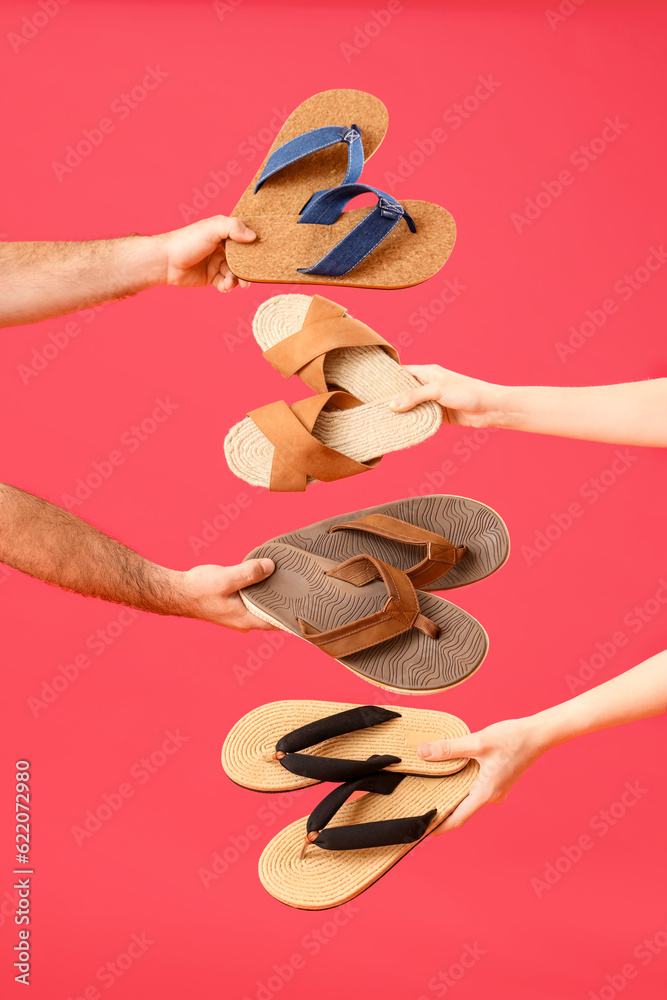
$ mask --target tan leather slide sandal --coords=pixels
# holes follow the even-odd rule
[[[339,391],[312,396],[291,405],[278,401],[250,412],[248,417],[230,429],[223,445],[229,469],[238,477],[251,484],[282,492],[302,491],[314,480],[328,482],[360,474],[374,468],[384,454],[413,446],[433,435],[441,425],[442,413],[438,405],[431,402],[424,403],[405,413],[393,413],[385,403],[365,404],[350,394]]]
[[[275,627],[294,633],[371,683],[398,693],[424,694],[441,691],[466,679],[479,667],[488,649],[488,638],[482,626],[467,612],[432,594],[416,590],[405,573],[369,555],[358,555],[341,563],[288,546],[268,543],[255,550],[252,558],[271,558],[277,567],[268,579],[239,591],[242,600],[251,612]]]
[[[379,99],[365,92],[349,89],[335,89],[313,95],[296,108],[284,123],[252,181],[231,213],[235,216],[272,214],[298,214],[316,192],[358,180],[365,162],[377,150],[385,135],[388,124],[388,111]]]
[[[319,295],[283,294],[268,299],[259,306],[253,320],[253,332],[266,360],[285,378],[296,375],[317,393],[338,389],[345,390],[366,403],[388,401],[405,392],[411,391],[420,383],[400,366],[399,356],[394,347],[364,323],[350,316],[345,307]]]
[[[352,899],[367,889],[437,828],[467,795],[479,771],[478,761],[471,760],[461,771],[445,777],[414,777],[383,771],[338,785],[322,800],[309,816],[289,824],[269,842],[259,859],[258,874],[265,889],[279,901],[299,909],[317,910],[335,907]],[[367,793],[350,801],[355,791]]]
[[[510,556],[510,538],[506,525],[498,513],[481,502],[458,496],[433,495],[409,498],[336,516],[268,540],[273,543],[285,544],[340,562],[362,553],[368,553],[400,569],[407,574],[417,589],[434,590],[450,590],[482,580],[501,568]],[[252,551],[247,558],[254,558]]]
[[[360,705],[318,701],[286,700],[269,703],[254,709],[237,722],[226,737],[222,750],[222,766],[229,778],[237,784],[260,792],[278,792],[302,788],[324,781],[342,782],[373,773],[381,769],[405,774],[439,776],[456,772],[467,764],[466,758],[434,762],[423,760],[416,751],[421,742],[457,738],[470,734],[468,728],[460,719],[443,712],[388,705]]]
[[[456,239],[456,228],[453,218],[445,208],[429,202],[412,200],[398,201],[380,190],[364,184],[347,184],[321,194],[301,214],[241,215],[243,222],[257,234],[257,239],[247,245],[226,240],[225,252],[228,264],[236,277],[253,282],[339,285],[382,289],[403,288],[423,282],[438,272],[450,256]],[[348,201],[367,192],[375,195],[378,203],[373,207],[344,209]]]

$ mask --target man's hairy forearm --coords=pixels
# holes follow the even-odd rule
[[[163,283],[166,279],[166,261],[163,238],[130,236],[124,238],[85,242],[57,243],[42,242],[0,243],[0,326],[18,325],[39,321],[135,294],[147,288]]]
[[[43,581],[86,596],[91,596],[160,614],[189,614],[178,583],[183,575],[152,563],[68,512],[42,499],[7,485],[0,484],[0,561]]]

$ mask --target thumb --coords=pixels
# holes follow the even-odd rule
[[[389,404],[390,409],[396,412],[403,412],[411,409],[425,401],[437,398],[437,394],[432,385],[427,384],[418,386],[412,390],[391,401]]]
[[[273,561],[269,559],[252,559],[232,567],[228,567],[228,591],[232,593],[262,581],[272,574],[275,568]]]
[[[256,238],[256,234],[253,230],[246,226],[242,220],[236,217],[229,219],[228,231],[227,234],[228,238],[235,242],[251,242]]]
[[[475,757],[479,751],[479,745],[475,736],[473,734],[455,739],[426,742],[419,745],[418,752],[423,759],[435,761],[468,758]]]

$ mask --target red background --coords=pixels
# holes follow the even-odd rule
[[[244,998],[380,995],[403,1000],[448,995],[455,988],[433,980],[471,946],[485,952],[456,984],[456,998],[613,997],[624,964],[637,967],[626,996],[656,998],[667,968],[664,950],[645,965],[633,950],[666,927],[664,721],[659,719],[585,738],[553,751],[530,769],[503,806],[484,809],[463,829],[421,846],[341,917],[288,909],[266,894],[255,875],[258,854],[280,823],[307,813],[322,794],[315,788],[286,803],[234,787],[219,768],[219,748],[229,727],[251,707],[280,697],[382,702],[383,694],[288,636],[268,657],[265,634],[236,635],[203,623],[139,614],[99,656],[85,645],[89,636],[119,619],[121,608],[64,593],[12,571],[0,585],[4,690],[2,789],[0,975],[3,991],[20,994],[11,966],[16,933],[11,914],[14,760],[32,761],[34,798],[33,987],[35,998],[81,997],[90,986],[130,1000],[151,995]],[[219,16],[212,3],[69,3],[23,44],[12,39],[41,8],[33,1],[1,5],[4,173],[2,239],[77,240],[178,228],[196,189],[233,159],[243,167],[197,216],[229,212],[260,161],[243,153],[248,137],[265,135],[275,108],[289,111],[310,94],[333,87],[357,87],[381,96],[390,111],[390,129],[365,178],[380,187],[437,127],[447,136],[393,193],[443,203],[458,221],[459,241],[445,269],[427,284],[401,291],[332,290],[332,296],[392,341],[408,332],[402,357],[505,383],[601,384],[666,375],[664,269],[624,300],[614,286],[665,240],[664,65],[667,12],[660,3],[560,5],[571,12],[550,24],[545,3],[394,4],[390,22],[376,32],[369,4],[241,3]],[[663,648],[667,606],[651,600],[666,577],[664,454],[632,447],[629,469],[591,503],[579,492],[613,463],[614,446],[497,432],[467,451],[465,430],[445,430],[417,449],[391,456],[370,476],[283,497],[249,489],[226,468],[221,444],[227,429],[252,407],[301,392],[263,364],[253,340],[236,336],[261,300],[286,288],[257,286],[222,297],[215,291],[161,288],[103,308],[44,368],[26,381],[24,370],[69,320],[4,330],[1,337],[2,479],[59,502],[118,448],[125,459],[74,511],[159,563],[182,569],[203,561],[234,564],[262,540],[308,522],[424,490],[468,495],[495,506],[510,526],[514,553],[501,574],[453,595],[491,634],[490,656],[471,682],[427,701],[464,718],[471,728],[541,709],[569,697],[568,679],[602,646],[591,687]],[[80,847],[71,830],[128,780],[135,793]],[[609,297],[620,308],[564,362],[555,348]],[[107,116],[115,129],[59,181],[52,164]],[[197,557],[190,538],[240,493],[252,501]],[[595,845],[539,898],[533,882],[586,832]],[[575,179],[519,233],[512,218],[565,168]],[[521,552],[574,501],[584,513],[535,559]],[[92,663],[43,710],[29,702],[82,652]],[[95,974],[144,932],[154,944],[110,985]],[[111,107],[156,65],[168,76],[122,119]],[[144,784],[135,765],[160,747],[169,729],[188,739]],[[150,415],[159,397],[178,406],[134,451],[123,434]],[[627,781],[647,790],[603,836],[595,817],[619,800]],[[628,126],[582,171],[577,150],[601,134],[607,116]],[[245,850],[207,890],[199,873],[232,839]],[[459,123],[449,111],[490,74],[498,87]],[[466,288],[435,316],[446,278]],[[289,982],[270,978],[295,955],[302,957]],[[646,619],[636,631],[624,618],[649,601]],[[424,306],[431,318],[420,333],[409,318]],[[442,483],[437,472],[448,458],[457,470]],[[624,646],[604,645],[621,629],[628,638]],[[242,839],[249,824],[261,832],[248,846]]]

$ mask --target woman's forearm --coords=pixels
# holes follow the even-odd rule
[[[505,428],[619,444],[667,447],[667,377],[648,381],[602,386],[585,387],[497,386],[489,387],[493,398],[489,400],[489,409],[494,425]]]
[[[667,650],[655,655],[624,673],[568,701],[536,714],[529,718],[542,749],[547,749],[588,733],[656,715],[667,711]]]
[[[46,242],[0,243],[0,326],[18,325],[39,321],[131,295],[164,282],[166,275],[166,260],[163,243],[159,237],[131,237],[85,242],[53,243]]]

